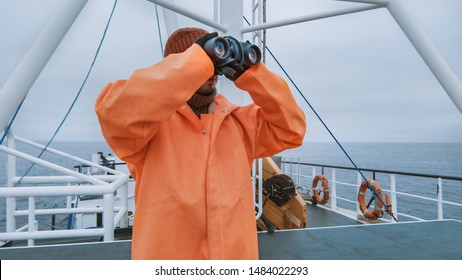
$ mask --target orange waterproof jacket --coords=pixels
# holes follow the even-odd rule
[[[234,82],[238,88],[248,91],[255,104],[240,107],[227,101],[221,94],[216,97],[217,106],[212,114],[204,114],[200,120],[186,103],[199,87],[214,74],[214,65],[199,45],[195,44],[183,53],[170,55],[155,65],[135,71],[128,80],[120,80],[107,85],[97,99],[95,108],[106,140],[116,154],[127,163],[136,183],[135,199],[136,207],[133,229],[132,259],[258,259],[258,253],[255,214],[251,181],[251,163],[255,158],[269,156],[285,149],[300,146],[305,133],[305,116],[296,103],[286,83],[282,78],[271,72],[261,63],[248,70]]]

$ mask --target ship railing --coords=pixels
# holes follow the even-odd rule
[[[452,219],[462,220],[462,193],[462,177],[405,172],[386,170],[360,168],[361,172],[367,177],[375,180],[379,183],[384,194],[389,194],[393,214],[400,220],[411,221],[418,221]],[[292,177],[295,182],[300,193],[305,194],[308,199],[312,194],[312,180],[316,174],[324,174],[328,180],[330,196],[327,205],[317,205],[361,221],[369,222],[360,211],[357,196],[363,178],[355,168],[350,167],[300,162],[300,158],[283,158],[281,162],[283,172]],[[377,221],[395,222],[389,215],[389,220],[384,218]],[[450,199],[443,199],[443,189],[444,197]]]
[[[6,198],[6,233],[0,233],[0,240],[5,241],[27,240],[28,246],[34,246],[35,240],[46,239],[76,238],[87,237],[103,237],[103,241],[114,241],[114,231],[117,226],[123,228],[128,227],[128,186],[129,176],[123,173],[71,155],[16,136],[15,137],[11,131],[8,135],[8,146],[0,145],[0,150],[8,155],[7,166],[8,177],[7,186],[0,188],[0,197]],[[38,230],[36,215],[44,215],[77,214],[80,213],[103,213],[103,223],[102,228],[56,230]],[[17,150],[15,145],[16,141],[41,149],[58,156],[85,164],[113,175],[107,175],[89,176],[25,153]],[[17,157],[47,168],[65,174],[61,176],[26,176],[20,177],[16,176],[16,161]],[[103,207],[72,208],[70,205],[71,197],[81,195],[103,195]],[[36,209],[36,197],[66,197],[67,201],[66,208],[42,209]],[[16,206],[16,199],[22,197],[28,197],[28,206],[26,210],[19,210]],[[19,228],[15,225],[18,216],[27,216],[27,224]],[[120,199],[120,206],[115,207],[114,199],[116,192]]]

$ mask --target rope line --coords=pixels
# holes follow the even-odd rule
[[[378,194],[375,189],[367,180],[365,176],[361,171],[353,160],[329,128],[317,112],[304,95],[288,73],[275,56],[269,48],[267,44],[266,44],[265,48],[281,69],[304,100],[328,132],[343,152],[354,167],[361,176],[367,183],[368,188],[370,189],[373,194],[373,198],[378,199],[384,206],[386,212],[389,213],[396,221],[396,219],[388,208],[388,206]],[[251,26],[250,22],[249,22],[244,15],[244,19],[249,26]]]
[[[310,108],[334,140],[341,149],[346,156],[363,178],[365,180],[367,179],[366,178],[357,166],[353,160],[340,143],[321,117],[307,99],[296,84],[288,73],[275,56],[268,46],[265,46],[266,49],[287,77]],[[245,20],[250,27],[250,24],[248,20],[244,17]]]
[[[91,73],[104,41],[106,34],[114,13],[118,0],[115,0],[113,5],[112,10],[105,28],[101,39],[95,54],[90,67],[85,77],[83,82],[78,91],[78,92],[65,115],[52,136],[48,142],[37,157],[40,158],[52,142],[64,124],[75,105],[82,92],[83,89]],[[32,164],[16,184],[19,184],[22,180],[30,171],[35,165],[33,162]]]
[[[19,105],[11,119],[6,129],[5,130],[3,135],[1,139],[0,140],[0,145],[2,145],[4,140],[8,133],[11,127],[14,122],[19,111],[24,102],[25,98],[24,98]]]

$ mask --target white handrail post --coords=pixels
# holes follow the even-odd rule
[[[113,193],[106,193],[103,198],[104,202],[103,218],[104,234],[104,241],[113,241],[114,239],[114,197]]]
[[[258,185],[258,209],[259,209],[257,214],[256,219],[259,219],[263,213],[263,190],[262,192],[263,186],[263,162],[261,158],[259,158],[258,161]]]
[[[392,210],[393,215],[398,219],[397,201],[396,192],[396,178],[395,174],[390,174],[390,190]],[[392,223],[396,223],[396,221],[391,217],[390,216],[390,220]]]
[[[362,182],[362,177],[360,173],[358,171],[357,173],[357,179],[356,194],[358,194],[360,189],[360,186]],[[360,209],[359,202],[357,198],[356,201],[356,209],[357,217],[362,217],[363,214],[362,213]]]
[[[293,173],[293,159],[291,156],[290,161],[290,171],[289,172],[292,177]]]
[[[73,204],[72,201],[72,196],[68,196],[70,195],[66,196],[66,209],[71,209]],[[68,221],[68,229],[73,229],[73,223],[72,221]],[[67,215],[68,219],[70,219],[74,217],[74,215],[69,215],[69,214]]]
[[[263,169],[262,167],[263,163],[262,158],[258,158],[260,159],[254,160],[252,167],[252,188],[254,195],[254,206],[256,207],[257,211],[256,216],[256,220],[258,220],[261,216],[263,212],[262,194],[263,184]],[[258,194],[256,189],[257,185],[257,179],[258,181]]]
[[[29,212],[28,217],[28,232],[30,233],[35,231],[35,197],[29,197],[28,202],[28,210]],[[34,239],[28,239],[28,246],[34,246]]]
[[[300,171],[301,167],[300,162],[300,157],[298,158],[297,169],[297,186],[300,186],[300,173],[301,169]]]
[[[16,208],[16,198],[12,197],[8,197],[6,200],[6,232],[14,232],[16,229],[16,219],[14,215]],[[10,188],[14,187],[13,179],[16,175],[16,157],[8,153],[7,160],[8,167],[7,174],[7,187]],[[15,139],[13,131],[10,129],[7,136],[7,141],[9,149],[15,149]]]
[[[256,194],[256,183],[257,177],[256,172],[257,166],[257,160],[254,160],[252,164],[252,174],[251,178],[252,182],[252,191],[254,195]],[[255,201],[255,197],[254,198],[254,203]]]
[[[329,191],[330,191],[331,199],[331,209],[334,211],[338,210],[337,209],[337,202],[336,197],[337,199],[336,190],[336,169],[332,167],[331,188]]]
[[[442,183],[442,179],[440,176],[438,179],[438,220],[442,220],[443,218],[443,194],[442,196],[443,190]]]
[[[126,210],[120,222],[120,228],[127,228],[128,226],[128,181],[118,190],[119,196],[120,194],[121,207]]]
[[[311,190],[312,191],[314,196],[314,192],[317,190],[311,188],[309,183],[308,182],[307,192],[307,196]],[[316,166],[312,166],[312,176],[313,180],[316,175]]]
[[[263,212],[263,205],[262,200],[263,190],[262,192],[263,184],[263,174],[262,170],[263,170],[262,166],[263,162],[261,158],[254,160],[252,166],[252,188],[253,198],[254,204],[257,209],[257,213],[255,214],[255,218],[256,220],[260,219],[261,216]],[[258,183],[258,195],[256,191],[257,185],[257,181]]]

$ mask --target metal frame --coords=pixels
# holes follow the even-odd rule
[[[243,1],[223,0],[215,0],[214,20],[209,19],[166,0],[147,0],[167,9],[186,16],[205,24],[227,35],[242,39],[244,33],[259,31],[265,29],[374,9],[386,7],[389,12],[416,49],[458,109],[462,114],[462,84],[429,39],[425,35],[407,16],[399,0],[338,0],[342,1],[362,3],[361,6],[351,7],[323,13],[267,23],[260,23],[251,27],[242,27]],[[61,9],[44,29],[0,91],[0,129],[4,130],[14,111],[25,97],[42,70],[65,35],[86,4],[88,0],[68,0]],[[111,183],[106,182],[101,178],[92,178],[16,151],[14,147],[14,139],[19,139],[8,135],[8,147],[0,146],[0,150],[8,154],[9,167],[8,172],[8,188],[1,191],[0,196],[7,198],[7,215],[11,217],[15,215],[15,204],[13,196],[28,196],[30,209],[29,218],[28,233],[20,233],[23,238],[31,239],[30,244],[34,244],[32,238],[40,238],[45,235],[34,231],[34,218],[36,213],[34,197],[47,194],[73,195],[81,192],[73,187],[53,187],[42,189],[12,188],[16,181],[15,167],[15,158],[20,157],[62,172],[95,185],[94,192],[104,195],[105,223],[104,236],[106,240],[111,240],[113,236],[113,227],[124,214],[119,214],[113,218],[113,207],[113,192],[123,186],[129,178],[125,175],[117,175],[121,178]],[[175,17],[164,9],[164,17],[167,22],[167,31],[171,32],[179,24]],[[240,92],[231,81],[223,80],[220,84],[221,91],[228,93]],[[16,228],[15,220],[10,218],[7,227],[9,233],[0,235],[0,239],[12,239],[12,230]],[[443,218],[442,204],[447,202],[442,200],[442,186],[440,177],[438,181],[440,188],[438,199],[438,218]],[[102,230],[88,230],[84,234],[102,235]],[[49,233],[56,237],[65,233]],[[237,102],[243,104],[243,94]],[[397,193],[392,185],[391,193]],[[392,201],[396,201],[396,197],[392,196]],[[255,17],[251,22],[255,24]],[[335,181],[335,172],[332,179]],[[333,203],[334,209],[337,203]]]
[[[361,171],[372,172],[374,178],[376,174],[388,174],[390,177],[390,185],[388,190],[382,187],[382,191],[390,194],[391,202],[394,215],[408,218],[418,221],[423,221],[426,219],[398,211],[397,195],[415,198],[421,200],[429,201],[437,203],[437,220],[444,220],[443,204],[450,205],[462,208],[462,202],[456,202],[448,201],[443,199],[443,179],[453,181],[462,182],[462,177],[422,174],[418,173],[391,171],[392,170],[365,169],[361,168]],[[327,207],[336,212],[342,212],[351,218],[354,218],[365,221],[361,212],[360,213],[358,202],[352,200],[337,196],[337,185],[347,186],[355,189],[354,193],[357,194],[361,183],[363,179],[361,175],[357,172],[357,182],[354,184],[338,181],[336,177],[336,170],[345,170],[356,171],[355,168],[349,167],[317,164],[301,162],[299,159],[288,158],[283,160],[284,165],[283,169],[285,173],[290,174],[297,177],[297,181],[301,182],[301,179],[312,179],[318,173],[317,168],[321,168],[323,174],[326,168],[331,170],[331,177],[329,181],[330,191],[330,200],[328,204],[320,207]],[[396,175],[436,179],[438,186],[438,190],[437,197],[435,198],[398,191],[396,181]],[[355,211],[343,209],[337,207],[337,200],[341,200],[355,205]],[[300,166],[311,167],[311,176],[302,174]],[[293,165],[296,165],[296,172],[294,172]],[[388,222],[395,222],[391,217]],[[306,190],[311,189],[307,186]],[[380,219],[383,221],[386,219]]]
[[[351,7],[314,15],[310,15],[269,23],[262,23],[249,27],[242,27],[243,1],[223,0],[215,0],[215,5],[219,5],[219,10],[215,7],[214,19],[219,19],[220,23],[185,9],[167,0],[147,0],[164,8],[194,19],[228,35],[234,36],[238,39],[242,39],[242,35],[245,33],[303,22],[358,12],[385,7],[395,20],[458,109],[462,114],[462,84],[436,48],[424,33],[407,17],[406,12],[399,0],[336,0],[339,1],[362,3],[360,7]],[[44,29],[0,91],[0,104],[7,104],[0,112],[0,129],[5,129],[9,120],[29,90],[72,24],[88,0],[75,0],[66,2],[61,9]],[[224,80],[219,84],[223,92],[239,92],[230,81]],[[178,25],[177,20],[167,16],[168,13],[164,11],[168,31],[172,30],[169,25]],[[244,101],[241,97],[240,104]]]
[[[46,151],[68,159],[74,160],[97,169],[114,175],[97,177],[83,174],[26,154],[15,149],[15,142],[18,141],[38,148],[45,149],[43,145],[15,136],[11,130],[8,135],[8,148],[0,144],[0,151],[8,153],[8,180],[7,187],[2,189],[0,196],[7,198],[7,233],[0,233],[0,240],[28,240],[28,246],[34,246],[34,239],[63,238],[93,236],[103,236],[105,241],[114,241],[114,229],[118,224],[121,228],[128,227],[128,184],[129,176],[123,173],[71,155],[64,153],[48,147]],[[89,213],[100,213],[103,212],[103,229],[95,229],[55,231],[54,230],[38,231],[35,219],[36,215],[62,214]],[[78,209],[67,208],[49,209],[36,209],[35,198],[41,196],[64,196],[69,198],[78,195],[103,195],[103,208],[94,207]],[[69,176],[42,176],[38,177],[30,176],[23,179],[15,175],[17,157],[68,175]],[[28,197],[28,210],[16,210],[16,197]],[[28,224],[18,229],[16,227],[16,216],[28,216]],[[64,184],[60,185],[34,187],[16,187],[20,182],[30,184]],[[119,193],[122,203],[121,207],[114,207],[114,192]],[[73,187],[72,183],[87,184]],[[27,229],[27,233],[22,231]]]
[[[339,1],[361,3],[361,6],[344,8],[314,15],[309,15],[278,21],[267,23],[262,23],[249,27],[242,27],[242,14],[236,11],[242,11],[242,1],[220,0],[220,6],[221,12],[220,25],[201,16],[185,10],[180,7],[165,0],[147,0],[155,3],[208,25],[228,35],[232,35],[239,39],[242,38],[242,34],[272,28],[337,16],[380,8],[386,8],[400,27],[443,88],[457,108],[462,114],[462,84],[460,80],[454,73],[450,67],[433,44],[428,38],[408,17],[405,10],[401,5],[400,0],[335,0]],[[226,80],[222,88],[224,92],[231,92],[236,90]],[[253,18],[252,23],[256,22]],[[252,1],[254,9],[255,4]]]
[[[73,1],[67,1],[44,28],[40,34],[31,46],[24,57],[15,69],[0,91],[0,102],[1,106],[0,113],[0,131],[6,129],[8,123],[17,108],[25,97],[56,49],[84,7],[88,0],[75,0]]]

